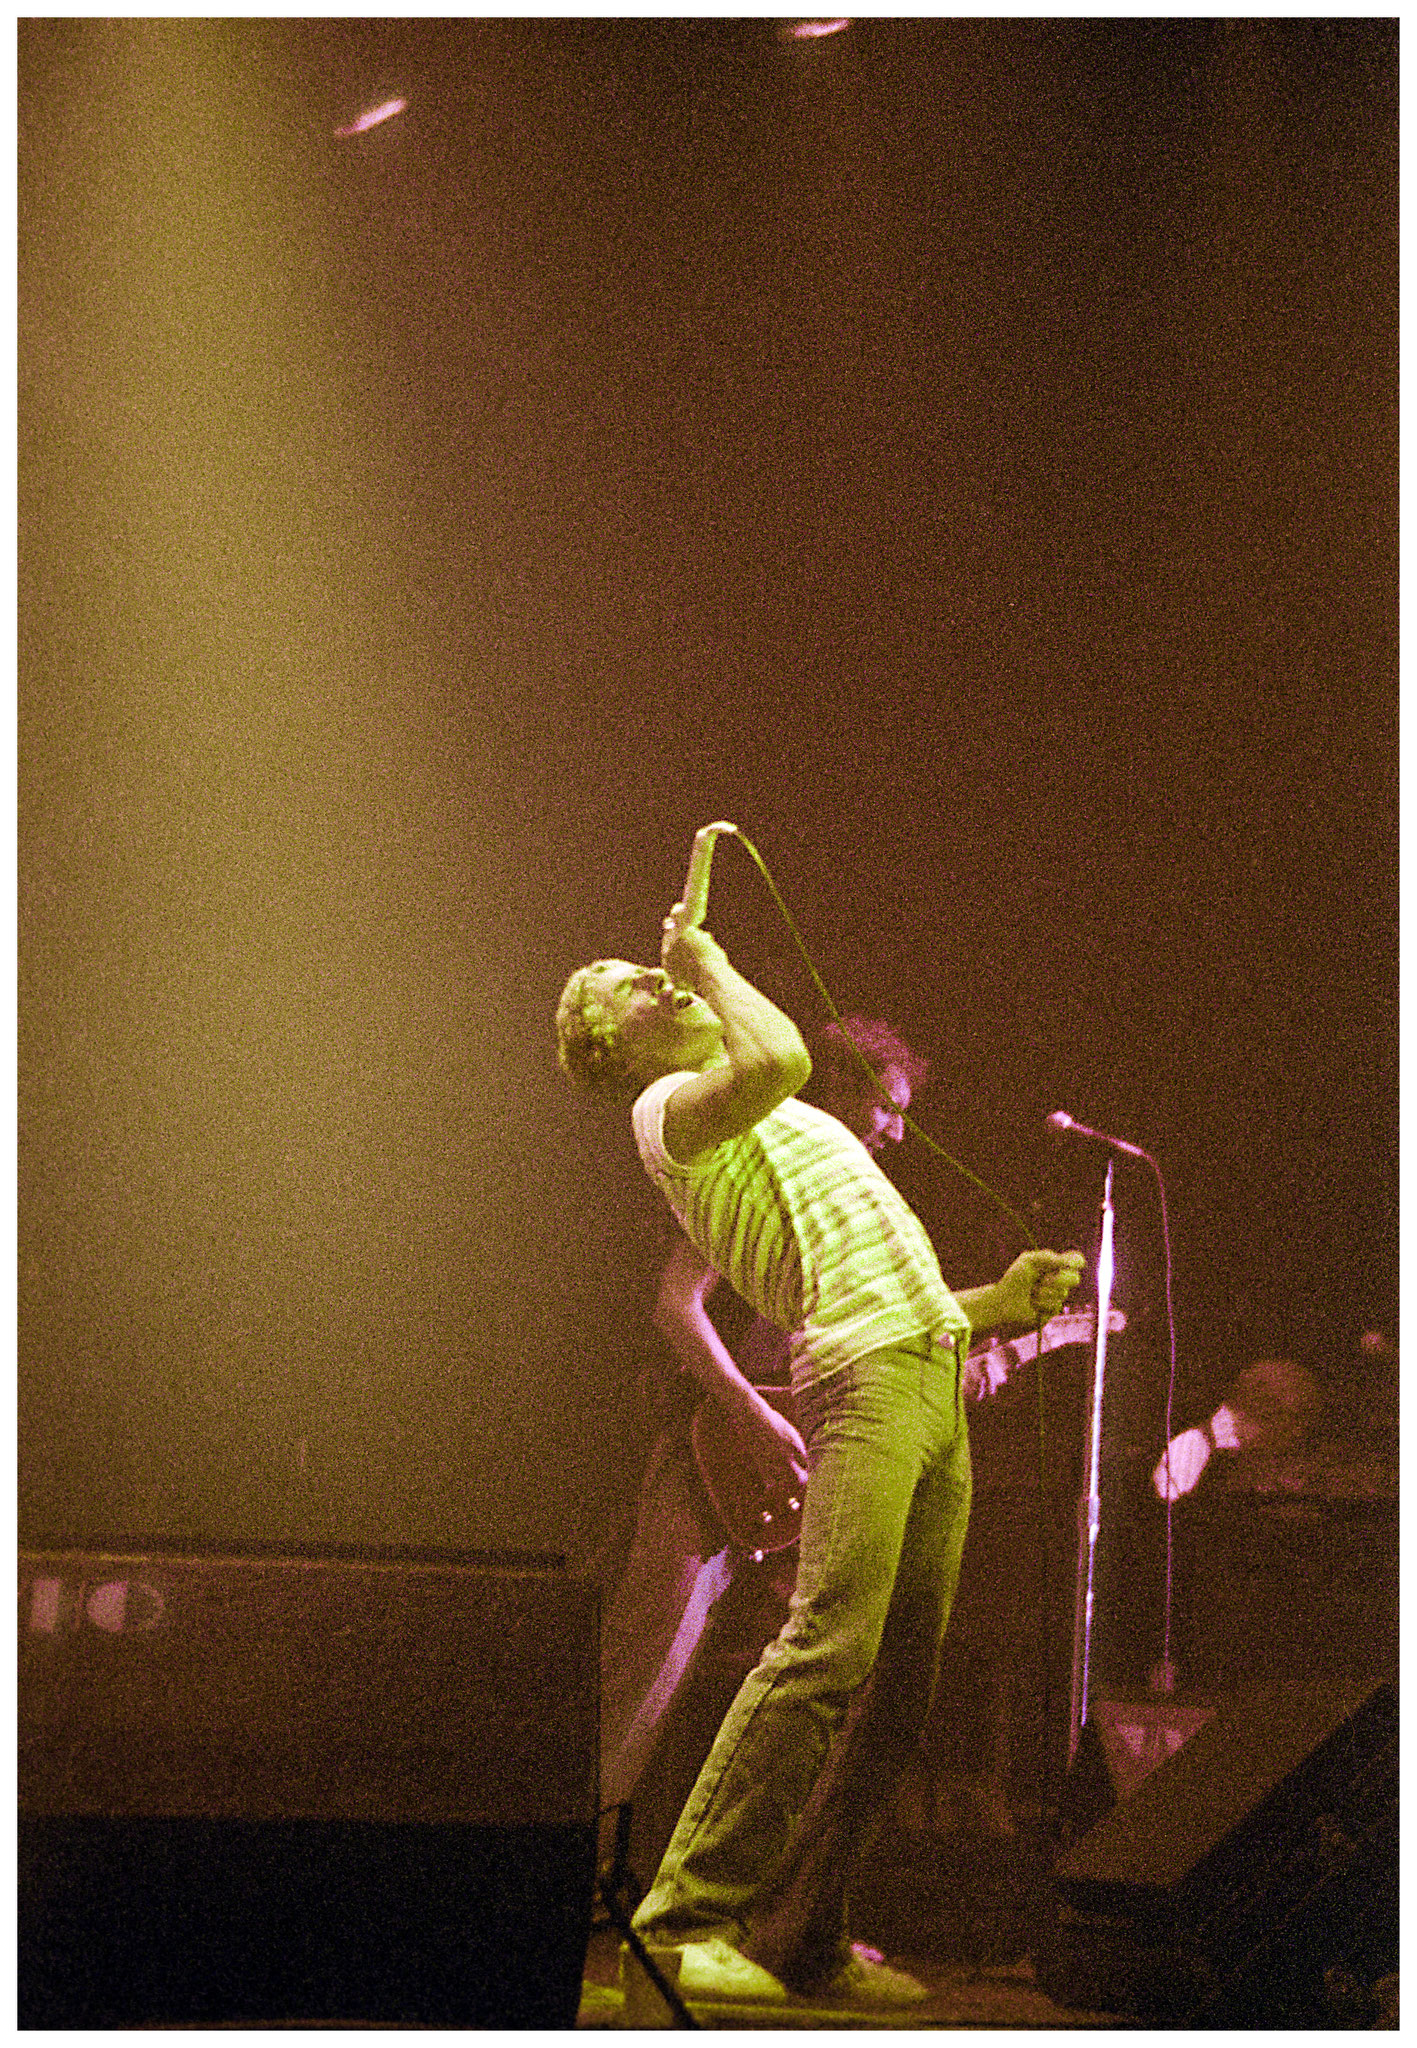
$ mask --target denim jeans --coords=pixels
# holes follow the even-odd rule
[[[800,1989],[827,1977],[848,1952],[847,1889],[856,1855],[911,1759],[928,1712],[944,1634],[958,1579],[971,1493],[968,1439],[956,1355],[922,1335],[917,1344],[872,1353],[799,1394],[797,1406],[809,1462],[797,1583],[788,1620],[739,1690],[682,1814],[651,1889],[635,1915],[635,1929],[650,1943],[668,1946],[721,1936]]]

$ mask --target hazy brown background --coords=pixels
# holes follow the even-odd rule
[[[634,1384],[663,1227],[621,1124],[588,1122],[553,1070],[549,1019],[565,972],[602,950],[651,956],[698,824],[728,815],[758,844],[840,1004],[893,1015],[938,1063],[923,1120],[1054,1240],[1090,1227],[1101,1160],[1060,1161],[1041,1131],[1055,1107],[1151,1146],[1168,1173],[1183,1370],[1197,1386],[1269,1348],[1323,1364],[1396,1309],[1396,27],[1390,22],[878,21],[796,48],[763,22],[25,20],[20,22],[20,1502],[27,1532],[570,1547],[593,1543],[638,1440]],[[740,848],[720,847],[711,924],[737,960],[810,1026],[821,1011],[768,894]],[[979,1199],[912,1143],[898,1168],[961,1284],[1017,1248]],[[1147,1341],[1165,1345],[1155,1194],[1130,1175],[1119,1190],[1119,1287]],[[409,96],[402,119],[344,142],[332,130],[391,89]]]

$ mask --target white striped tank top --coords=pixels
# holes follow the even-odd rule
[[[793,1385],[799,1387],[875,1350],[928,1335],[942,1341],[956,1340],[961,1361],[968,1350],[969,1321],[944,1282],[924,1226],[860,1141],[837,1118],[791,1097],[746,1132],[698,1156],[687,1168],[670,1158],[663,1141],[663,1107],[686,1073],[659,1077],[635,1101],[631,1119],[642,1161],[697,1249],[757,1312],[793,1335]]]

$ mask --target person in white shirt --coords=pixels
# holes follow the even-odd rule
[[[781,1487],[780,1416],[791,1411],[788,1333],[757,1315],[743,1330],[730,1302],[723,1335],[712,1315],[713,1298],[728,1290],[688,1238],[677,1232],[658,1286],[653,1321],[678,1369],[671,1379],[652,1378],[658,1424],[638,1489],[632,1534],[604,1588],[601,1652],[601,1804],[631,1804],[630,1860],[635,1870],[654,1870],[730,1700],[745,1674],[786,1620],[798,1562],[793,1502],[800,1498],[807,1454],[798,1437],[790,1484]],[[824,1025],[812,1038],[812,1098],[851,1130],[874,1157],[904,1139],[903,1115],[928,1075],[928,1064],[886,1021],[855,1016]]]

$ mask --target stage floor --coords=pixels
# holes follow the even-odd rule
[[[892,2028],[939,2029],[1088,2030],[1137,2026],[1135,2021],[1068,2010],[1055,2004],[1035,1983],[1032,1965],[1027,1960],[991,1965],[940,1962],[927,1956],[893,1954],[891,1959],[930,1987],[930,2000],[904,2011],[883,2014],[830,2008],[801,2001],[785,2009],[691,2002],[692,2017],[705,2029],[772,2030],[814,2029],[853,2030]],[[597,1931],[590,1942],[577,2029],[616,2028],[624,2026],[622,1997],[617,1987],[620,1937],[614,1929]]]
[[[689,2001],[691,2015],[702,2028],[774,2031],[803,2029],[855,2031],[886,2028],[1093,2032],[1128,2030],[1175,2031],[1175,2021],[1059,2003],[1070,1997],[1125,2006],[1124,1987],[1108,1976],[1094,1981],[1087,1950],[1049,1954],[1056,1931],[1053,1863],[1035,1818],[1007,1833],[982,1826],[979,1812],[960,1810],[958,1826],[926,1833],[889,1822],[868,1849],[855,1888],[854,1931],[929,1988],[930,1997],[912,2008],[882,2013],[830,2008],[802,1999],[783,2007]],[[577,2029],[628,2027],[619,1982],[622,1935],[607,1909],[597,1912],[583,1970]],[[1395,1972],[1370,1987],[1366,1971],[1361,1984],[1335,1984],[1332,2025],[1395,2030],[1398,2024],[1398,1986]],[[1256,1976],[1252,1986],[1263,2007],[1273,1993],[1276,2026],[1293,2027],[1287,1978],[1268,1987]]]
[[[1004,1839],[965,1827],[945,1835],[912,1833],[888,1824],[868,1851],[858,1887],[857,1932],[931,1989],[930,2000],[906,2010],[878,2013],[827,2007],[801,1999],[785,2009],[691,2002],[692,2015],[704,2028],[789,2029],[972,2028],[1097,2030],[1137,2025],[1134,2019],[1066,2009],[1038,1985],[1029,1949],[1047,1883],[1042,1852],[1025,1830]],[[625,2025],[618,1982],[621,1935],[603,1924],[591,1935],[578,2028],[605,2028]]]

